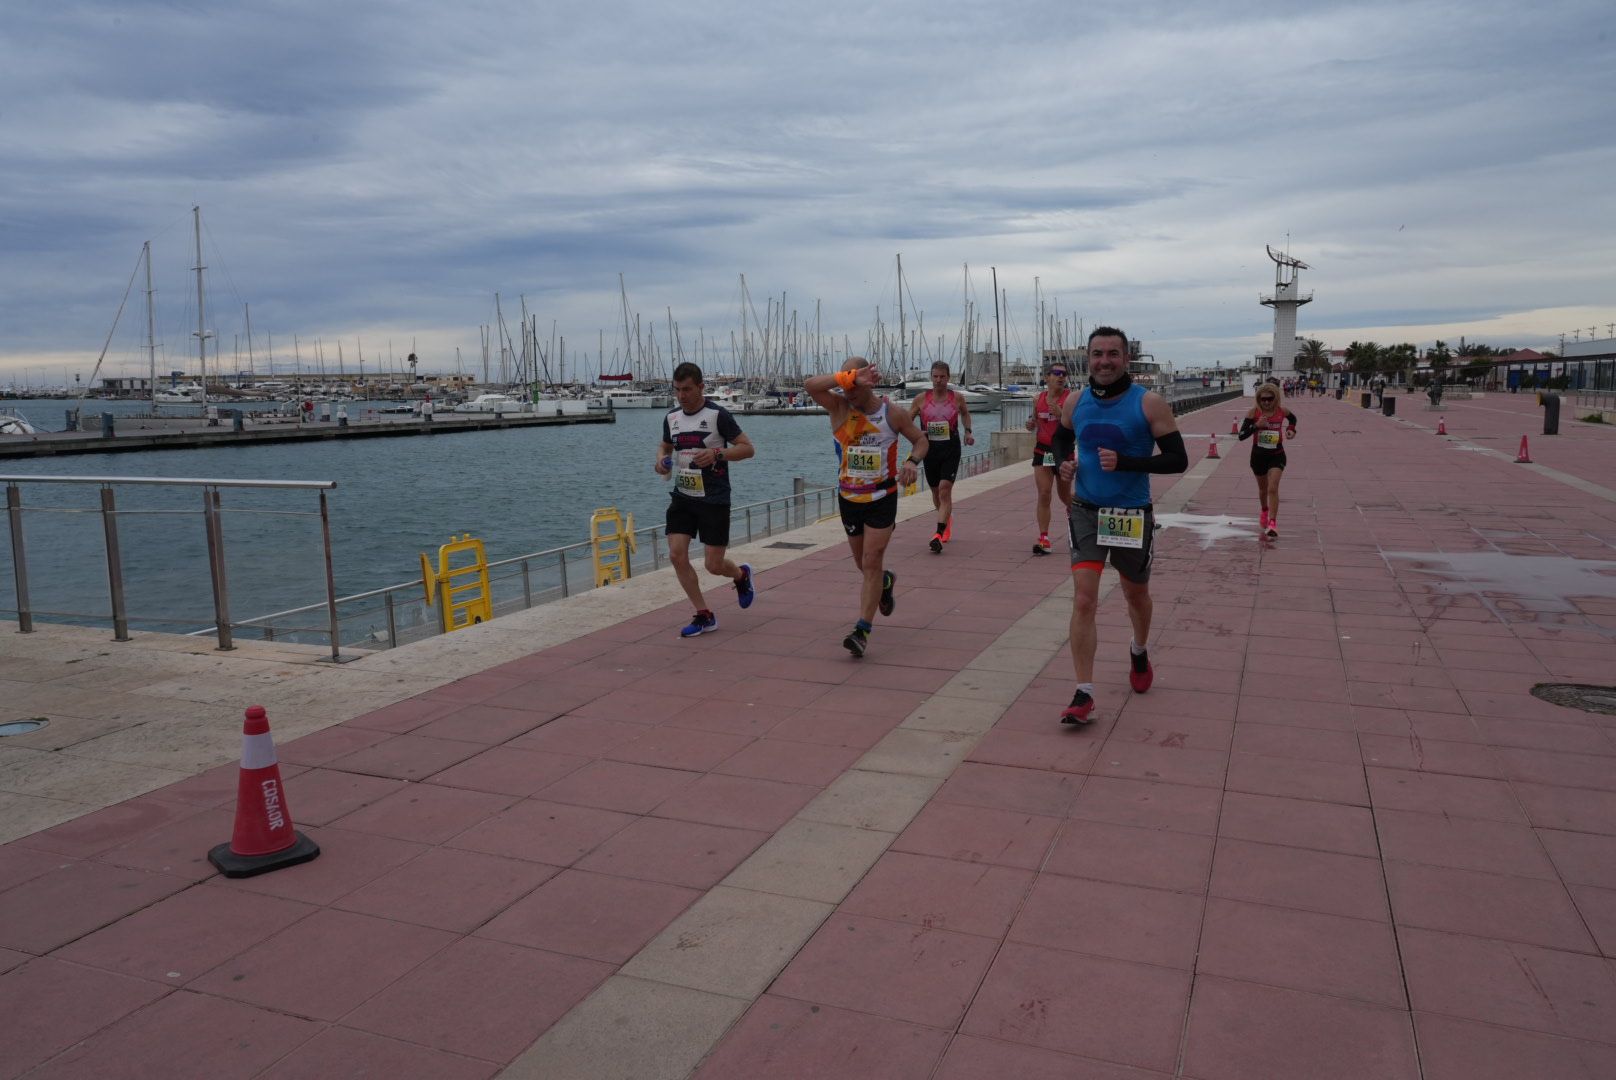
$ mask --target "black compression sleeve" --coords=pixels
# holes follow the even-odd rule
[[[1116,470],[1121,471],[1169,474],[1186,472],[1188,465],[1187,452],[1181,432],[1174,431],[1156,438],[1156,444],[1161,453],[1148,457],[1118,455]]]
[[[1243,420],[1238,433],[1238,438],[1241,442],[1252,436],[1255,431],[1255,421],[1249,416]]]
[[[1297,427],[1297,418],[1295,414],[1287,410],[1286,415],[1288,427],[1293,431],[1295,431]]]
[[[1063,463],[1072,459],[1075,453],[1076,445],[1075,431],[1071,428],[1059,423],[1052,439],[1052,447],[1058,463]]]

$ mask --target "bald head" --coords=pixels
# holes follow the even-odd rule
[[[859,356],[849,357],[841,366],[840,371],[854,371],[871,366],[866,358]]]

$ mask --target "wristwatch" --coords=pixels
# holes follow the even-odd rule
[[[721,448],[715,450],[715,463],[722,463],[724,460],[724,450]]]

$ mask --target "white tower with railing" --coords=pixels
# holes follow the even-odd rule
[[[1297,308],[1313,300],[1312,294],[1301,295],[1299,287],[1299,271],[1311,268],[1305,263],[1286,254],[1280,254],[1267,247],[1267,254],[1276,266],[1276,280],[1274,293],[1260,297],[1261,304],[1274,309],[1274,335],[1270,373],[1282,378],[1295,374]]]

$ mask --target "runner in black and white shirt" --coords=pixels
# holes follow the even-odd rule
[[[681,585],[696,609],[692,622],[681,629],[681,636],[692,637],[718,629],[715,613],[708,608],[688,552],[692,539],[699,536],[705,550],[705,567],[709,573],[732,579],[741,609],[749,607],[755,595],[749,564],[736,565],[725,557],[729,539],[731,495],[727,464],[755,456],[754,446],[727,410],[706,399],[702,372],[697,365],[687,362],[677,365],[672,377],[677,406],[666,414],[655,469],[659,475],[673,475],[674,488],[665,521],[670,557]]]

